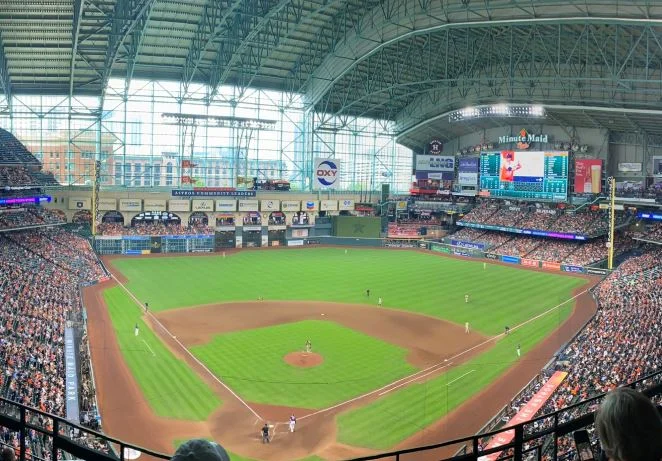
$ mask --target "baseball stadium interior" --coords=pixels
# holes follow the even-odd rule
[[[662,460],[662,411],[646,419],[645,408],[662,404],[662,1],[637,0],[0,0],[0,383],[0,460],[175,460],[296,461],[374,460],[657,461]],[[629,419],[636,415],[652,432],[641,432]],[[637,400],[644,409],[612,413]],[[263,362],[251,362],[249,348],[258,350]]]

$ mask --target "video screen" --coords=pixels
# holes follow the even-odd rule
[[[498,151],[496,152],[482,152],[480,158],[480,187],[482,196],[560,201],[565,201],[567,197],[568,181],[568,153],[560,151]]]

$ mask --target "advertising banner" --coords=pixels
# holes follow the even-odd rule
[[[473,256],[471,255],[473,254],[468,251],[454,249],[453,252],[453,254],[457,256],[469,257]]]
[[[527,267],[539,268],[540,263],[538,260],[524,259],[521,260],[521,265]]]
[[[210,199],[205,200],[192,200],[192,211],[210,212],[214,212],[214,200]]]
[[[543,269],[560,271],[561,267],[560,263],[551,262],[545,261],[542,262],[542,267]]]
[[[152,236],[151,238],[150,247],[151,253],[155,254],[157,253],[161,253],[161,247],[162,241],[160,236]]]
[[[256,196],[256,191],[252,190],[222,190],[211,188],[201,188],[199,189],[187,189],[179,190],[175,189],[171,191],[171,195],[175,197],[252,197]]]
[[[188,200],[169,200],[168,203],[168,211],[173,212],[186,212],[190,211],[190,201]]]
[[[623,163],[618,163],[618,171],[621,172],[641,172],[642,168],[642,163],[628,162],[621,162]]]
[[[235,200],[216,200],[216,211],[223,212],[232,212],[236,211],[237,207],[237,201]]]
[[[431,244],[431,251],[439,252],[447,254],[450,254],[451,252],[450,248],[449,247],[435,244]]]
[[[146,199],[144,201],[144,210],[147,211],[166,211],[166,200]]]
[[[91,198],[79,197],[70,197],[68,200],[68,210],[91,210]]]
[[[506,423],[506,427],[514,426],[530,420],[545,404],[565,379],[568,373],[566,372],[556,371],[534,395],[529,401],[521,407],[514,417]],[[484,449],[487,450],[499,447],[507,444],[511,442],[515,435],[514,429],[498,434],[490,440]],[[485,456],[479,457],[478,461],[496,461],[503,452],[497,452]]]
[[[292,229],[292,237],[299,238],[304,238],[308,237],[309,231],[309,229],[305,228],[301,229]]]
[[[652,159],[652,174],[655,176],[662,176],[662,156],[653,156]]]
[[[590,275],[601,275],[601,276],[609,274],[607,269],[595,268],[586,268],[586,273]]]
[[[499,255],[491,253],[485,253],[485,258],[495,260],[499,260]]]
[[[281,202],[281,211],[300,211],[301,207],[301,202],[297,200],[285,200]]]
[[[336,200],[322,200],[320,203],[320,210],[323,211],[337,211],[338,209],[338,201]]]
[[[451,240],[451,245],[465,248],[478,249],[482,250],[485,249],[485,244],[482,243],[468,242],[456,240]]]
[[[355,203],[354,200],[346,199],[339,201],[339,210],[342,211],[353,211]]]
[[[243,245],[243,237],[242,235],[238,233],[235,237],[235,247],[237,248],[241,248]]]
[[[520,264],[520,260],[521,261],[519,257],[509,256],[505,256],[505,255],[501,257],[501,261],[507,263],[516,264]]]
[[[239,200],[238,203],[238,210],[241,211],[258,211],[258,200]]]
[[[303,246],[304,244],[304,240],[288,240],[287,242],[287,246]]]
[[[577,159],[575,162],[575,168],[574,189],[575,193],[591,193],[596,194],[601,193],[602,163],[602,160],[598,159]]]
[[[416,155],[415,164],[415,171],[436,172],[454,172],[455,168],[455,158],[451,156],[429,155]]]
[[[278,200],[262,200],[260,204],[261,210],[264,211],[279,211],[280,209],[280,201]]]
[[[576,273],[583,273],[585,272],[584,268],[580,266],[570,265],[561,265],[561,267],[562,271]]]
[[[264,233],[261,237],[261,246],[264,247],[268,247],[269,245],[269,239],[268,235],[264,235]]]
[[[120,211],[131,211],[135,212],[142,211],[142,199],[120,199],[119,203],[119,207]]]
[[[324,158],[315,158],[313,168],[313,190],[336,189],[340,181],[340,163],[338,159]]]
[[[65,384],[66,394],[65,398],[66,412],[66,420],[77,424],[80,423],[79,404],[78,392],[77,355],[74,338],[74,330],[70,327],[66,327],[64,336],[65,364]]]
[[[98,210],[101,211],[113,211],[117,210],[117,201],[116,199],[104,198],[99,198],[98,201]]]
[[[480,161],[480,157],[464,157],[459,159],[458,172],[458,180],[459,184],[464,185],[478,185],[478,176]]]
[[[318,209],[318,202],[313,200],[310,200],[306,201],[302,201],[301,204],[301,210],[310,212],[319,210]]]

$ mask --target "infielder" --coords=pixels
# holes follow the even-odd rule
[[[292,414],[289,419],[289,429],[292,434],[295,430],[296,421],[296,417]]]
[[[135,325],[134,331],[134,335],[137,337],[139,334],[139,327],[137,323]]]
[[[520,357],[521,357],[521,348],[519,343],[517,346],[516,352],[517,350],[517,356]]]
[[[465,322],[465,333],[470,333],[470,326],[469,322]]]
[[[380,296],[378,299],[378,306],[382,306],[382,299]]]
[[[307,353],[311,353],[312,351],[312,344],[310,340],[307,340],[305,344],[305,350]]]

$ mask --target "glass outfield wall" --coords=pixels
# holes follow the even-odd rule
[[[95,157],[102,161],[102,186],[107,187],[177,187],[181,186],[242,187],[245,178],[289,180],[293,190],[309,190],[314,157],[333,157],[341,162],[340,190],[378,190],[384,182],[397,192],[408,191],[412,169],[412,151],[395,143],[390,122],[362,118],[332,117],[307,110],[299,95],[265,90],[241,90],[224,86],[210,104],[206,103],[207,87],[190,85],[186,94],[181,83],[158,81],[132,81],[127,92],[124,79],[110,80],[100,111],[101,97],[14,95],[10,111],[6,100],[0,99],[0,127],[10,131],[42,161],[45,170],[53,173],[58,181],[65,185],[91,185]],[[182,118],[165,117],[167,113],[188,115]]]

